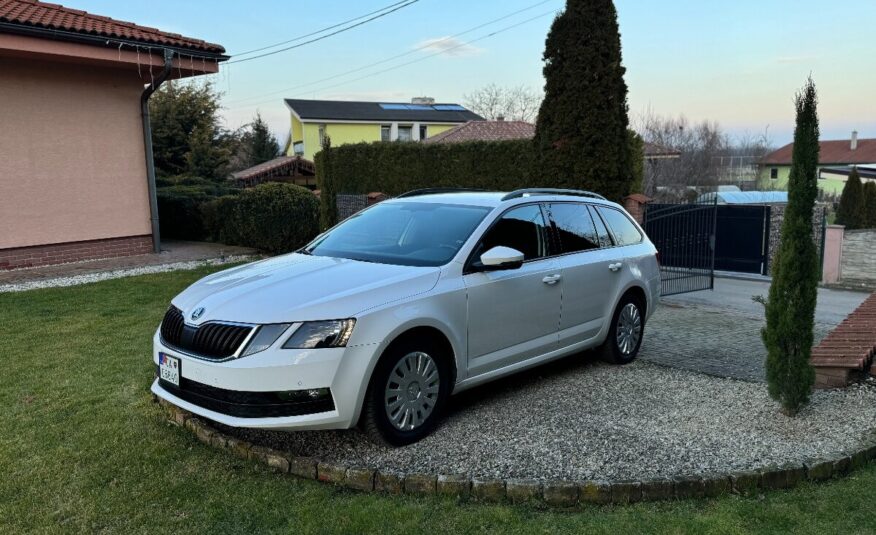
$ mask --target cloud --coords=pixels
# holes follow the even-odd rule
[[[441,52],[448,56],[461,57],[475,55],[480,53],[482,49],[466,43],[453,37],[447,36],[445,37],[438,37],[424,40],[418,43],[415,48],[421,50],[428,52]]]
[[[805,63],[813,61],[819,59],[819,56],[815,55],[802,55],[800,56],[784,56],[776,58],[776,62],[780,64],[788,64]]]

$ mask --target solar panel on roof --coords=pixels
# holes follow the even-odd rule
[[[443,104],[441,105],[433,105],[432,108],[438,111],[467,111],[463,106],[455,104]]]
[[[410,110],[419,110],[432,111],[432,107],[428,105],[413,104],[409,104],[405,107]]]
[[[381,108],[387,110],[404,110],[408,109],[408,105],[404,104],[381,103],[380,104],[379,104]]]

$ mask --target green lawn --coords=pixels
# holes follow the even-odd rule
[[[0,340],[3,364],[0,381],[0,533],[45,532],[191,533],[336,532],[511,532],[716,532],[866,533],[876,531],[876,465],[842,480],[754,497],[635,505],[627,507],[588,507],[576,512],[545,511],[426,498],[393,497],[347,491],[278,474],[198,443],[187,431],[167,424],[147,391],[153,371],[149,356],[151,336],[171,296],[210,270],[203,270],[128,278],[69,288],[0,295]]]

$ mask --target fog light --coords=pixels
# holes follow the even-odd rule
[[[285,402],[306,402],[329,398],[330,396],[330,392],[328,388],[320,388],[318,389],[313,389],[277,392],[276,394],[279,399]]]

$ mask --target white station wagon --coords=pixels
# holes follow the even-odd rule
[[[451,394],[583,350],[597,347],[605,359],[620,364],[631,362],[638,352],[646,324],[659,298],[659,269],[655,249],[642,230],[621,207],[593,193],[571,190],[529,189],[509,193],[460,190],[418,190],[378,204],[347,219],[296,252],[225,270],[201,279],[174,298],[154,338],[154,360],[159,374],[151,389],[158,396],[190,412],[229,426],[282,430],[341,429],[359,425],[373,439],[397,446],[419,440],[434,429]]]

